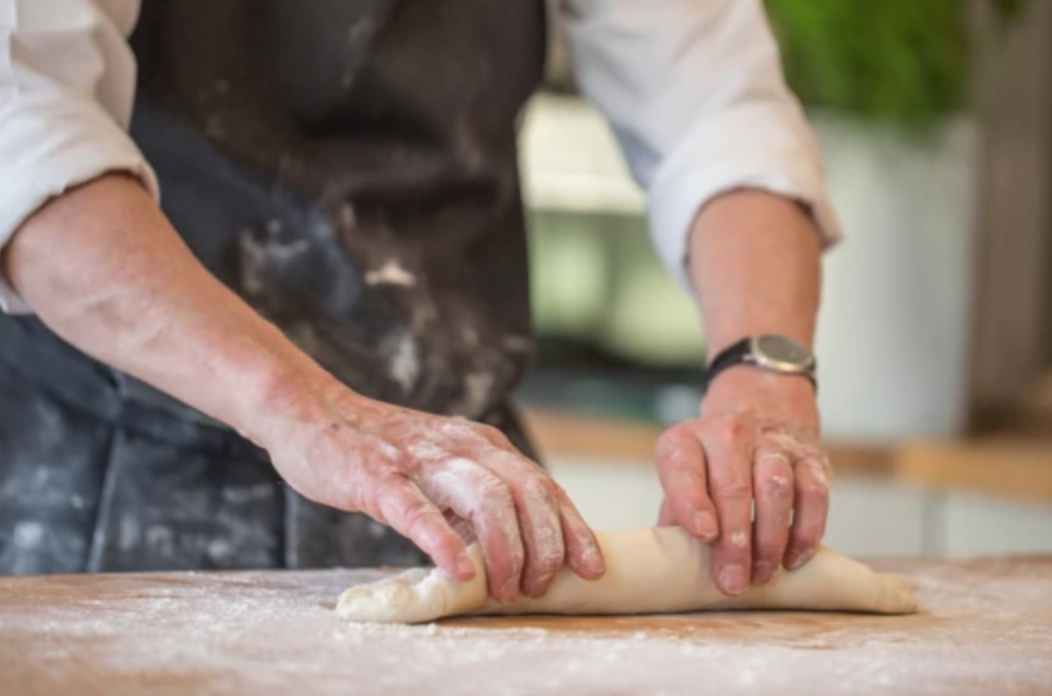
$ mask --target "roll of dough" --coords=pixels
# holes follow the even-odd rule
[[[559,571],[545,595],[537,599],[524,597],[505,605],[488,598],[487,579],[478,546],[469,549],[478,571],[472,581],[460,582],[441,569],[413,569],[377,582],[348,588],[339,599],[337,614],[354,622],[401,623],[422,623],[459,615],[569,614],[588,615],[680,613],[709,610],[744,609],[836,611],[888,614],[907,614],[916,611],[916,602],[909,584],[896,576],[877,574],[868,567],[823,546],[807,564],[793,572],[782,572],[766,585],[752,588],[739,597],[729,598],[720,593],[712,580],[710,548],[677,527],[661,527],[616,534],[598,534],[607,569],[600,579],[586,582],[566,567]]]

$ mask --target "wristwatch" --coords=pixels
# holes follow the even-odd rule
[[[816,374],[817,362],[813,353],[801,344],[787,337],[776,335],[761,335],[742,339],[719,353],[712,361],[705,373],[705,383],[708,387],[718,374],[731,367],[738,365],[749,365],[760,369],[780,374],[805,377],[817,390],[817,381]]]

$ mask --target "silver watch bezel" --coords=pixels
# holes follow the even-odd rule
[[[787,337],[772,334],[750,337],[749,351],[746,357],[747,361],[759,368],[781,374],[814,376],[816,365],[816,360],[812,352],[800,343]],[[771,343],[782,346],[787,349],[779,356],[772,349]],[[791,360],[785,353],[797,352],[802,356],[800,360]]]

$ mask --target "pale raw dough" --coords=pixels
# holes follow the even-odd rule
[[[916,602],[908,583],[895,576],[877,574],[866,566],[824,547],[797,572],[782,572],[768,585],[750,588],[744,595],[728,599],[717,590],[711,578],[710,549],[677,527],[661,527],[616,534],[598,534],[608,570],[600,580],[589,582],[563,567],[544,596],[538,599],[522,598],[504,606],[487,597],[486,578],[477,546],[470,549],[478,571],[474,580],[460,583],[440,569],[414,569],[374,583],[348,588],[339,599],[338,615],[355,622],[400,623],[422,623],[456,615],[483,614],[567,614],[590,615],[675,613],[727,609],[787,609],[861,612],[884,614],[906,614],[916,611]]]

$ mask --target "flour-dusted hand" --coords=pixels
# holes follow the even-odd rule
[[[461,419],[436,416],[368,400],[332,383],[305,401],[298,397],[288,408],[284,421],[263,441],[277,468],[300,493],[316,501],[343,510],[363,512],[399,531],[432,557],[436,564],[462,581],[475,575],[466,545],[476,540],[482,548],[491,596],[506,603],[523,593],[534,598],[543,594],[558,570],[566,564],[585,579],[597,579],[604,571],[603,559],[594,535],[564,491],[538,466],[526,458],[496,429]]]
[[[494,428],[389,406],[361,397],[337,381],[201,266],[139,183],[123,175],[110,175],[58,197],[33,216],[5,249],[2,268],[15,289],[51,328],[86,353],[152,385],[234,429],[269,452],[276,468],[295,490],[313,500],[343,510],[365,512],[409,537],[442,567],[463,580],[475,573],[458,530],[482,545],[492,596],[508,602],[520,594],[541,595],[558,569],[567,563],[584,577],[596,578],[605,568],[593,534],[563,492],[539,467],[525,458]],[[69,228],[79,232],[66,239]]]
[[[657,466],[667,499],[660,514],[662,523],[676,523],[701,540],[714,540],[712,560],[716,584],[728,595],[741,595],[751,584],[764,585],[783,567],[793,569],[802,566],[814,553],[824,532],[829,496],[829,467],[820,447],[820,427],[815,389],[805,377],[770,373],[749,365],[737,365],[718,373],[709,384],[698,418],[674,427],[662,436],[657,447]],[[684,251],[692,285],[701,310],[708,347],[707,364],[743,338],[777,334],[812,350],[820,298],[822,237],[805,199],[784,198],[761,190],[742,189],[728,192],[705,204],[699,211]]]
[[[699,539],[713,542],[713,574],[720,589],[730,595],[742,594],[751,584],[762,585],[770,581],[783,566],[791,571],[803,565],[815,554],[824,533],[829,501],[830,466],[819,444],[819,422],[814,390],[806,380],[739,368],[721,375],[713,382],[702,406],[700,418],[673,427],[662,436],[657,447],[657,467],[666,495],[659,522],[663,524],[678,524]]]

